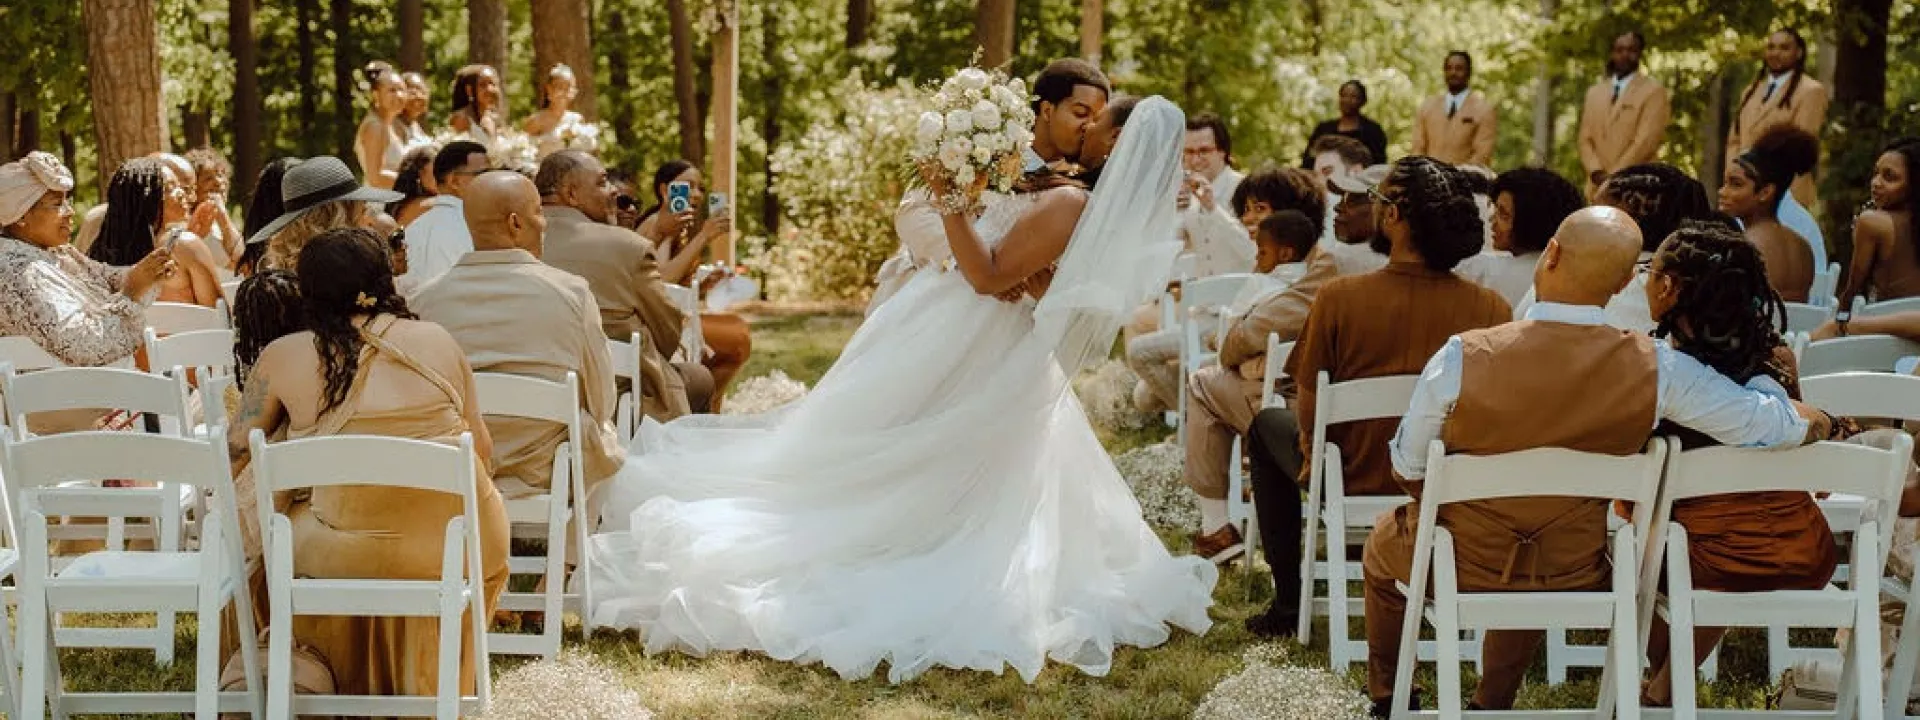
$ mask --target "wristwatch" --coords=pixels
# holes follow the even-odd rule
[[[1834,319],[1840,338],[1848,336],[1848,327],[1851,317],[1850,310],[1841,310],[1835,314]]]

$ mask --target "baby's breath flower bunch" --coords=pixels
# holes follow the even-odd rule
[[[1188,531],[1198,530],[1200,516],[1195,496],[1184,480],[1182,472],[1184,454],[1179,446],[1170,440],[1126,452],[1114,458],[1116,469],[1132,490],[1141,507],[1143,519],[1152,527]]]
[[[567,649],[554,660],[530,663],[501,674],[493,683],[493,702],[480,720],[519,720],[523,718],[567,718],[571,720],[648,720],[654,716],[643,706],[640,694],[624,683],[620,671],[584,653]]]
[[[917,121],[909,157],[915,167],[936,171],[955,192],[936,200],[944,211],[962,212],[977,199],[972,191],[983,178],[987,187],[1006,194],[1021,174],[1022,149],[1032,142],[1033,113],[1027,89],[1022,79],[1008,77],[1003,71],[966,67],[947,79],[930,98],[931,106],[922,112]]]
[[[1194,720],[1349,720],[1367,717],[1368,707],[1363,696],[1345,680],[1320,667],[1304,667],[1289,659],[1286,648],[1276,645],[1255,645],[1243,654],[1244,670],[1220,682],[1204,699],[1193,715]]]
[[[776,369],[767,375],[754,377],[740,382],[724,404],[723,415],[759,415],[780,408],[804,397],[808,391],[806,384],[792,379],[783,371]]]

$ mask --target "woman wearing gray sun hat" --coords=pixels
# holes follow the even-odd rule
[[[287,171],[282,182],[284,213],[247,239],[249,244],[269,242],[261,269],[293,270],[294,261],[307,241],[327,229],[352,226],[369,227],[373,226],[375,206],[399,200],[403,197],[396,192],[363,186],[344,162],[332,156],[321,156],[304,161]]]

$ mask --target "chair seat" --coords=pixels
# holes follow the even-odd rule
[[[75,559],[55,574],[54,582],[73,581],[106,580],[120,582],[161,583],[175,582],[192,583],[197,582],[201,566],[199,553],[178,552],[96,551]]]

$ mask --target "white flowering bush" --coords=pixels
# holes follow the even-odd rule
[[[1185,531],[1198,530],[1200,515],[1195,495],[1186,483],[1183,474],[1184,449],[1171,440],[1121,453],[1114,458],[1116,469],[1132,490],[1141,506],[1143,518],[1149,525],[1160,528]]]
[[[602,123],[582,121],[567,123],[560,127],[558,134],[565,149],[594,153],[598,151],[600,137],[604,134],[610,134]]]
[[[931,97],[929,106],[916,119],[912,149],[907,157],[918,167],[934,169],[953,189],[971,189],[979,179],[988,187],[1006,194],[1021,174],[1022,149],[1031,143],[1034,117],[1026,87],[1022,79],[1009,79],[1003,71],[967,67],[950,76]],[[977,199],[960,194],[947,199],[956,212]]]
[[[1195,711],[1193,720],[1350,720],[1367,716],[1368,704],[1362,694],[1344,679],[1319,666],[1301,667],[1282,645],[1264,644],[1249,648],[1242,654],[1245,669],[1223,680],[1210,691]]]
[[[1159,420],[1157,415],[1140,411],[1133,400],[1133,390],[1138,381],[1135,373],[1121,361],[1111,359],[1096,367],[1083,372],[1074,379],[1074,389],[1092,425],[1097,428],[1112,433],[1140,430]]]
[[[649,720],[654,715],[643,706],[640,694],[626,684],[620,671],[581,651],[564,649],[555,660],[530,663],[501,674],[494,680],[492,704],[479,720],[520,720],[524,718],[568,718],[574,720]]]
[[[723,415],[759,415],[779,408],[803,398],[808,392],[807,384],[791,379],[784,371],[775,369],[769,375],[753,377],[739,383],[723,405]]]

